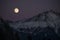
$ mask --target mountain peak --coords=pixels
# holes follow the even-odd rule
[[[58,13],[59,16],[59,13],[52,10],[48,11],[46,11],[38,14],[38,15],[33,16],[33,17],[26,20],[23,22],[35,21],[43,21],[47,19],[45,18],[52,16],[52,17],[56,17]],[[51,16],[48,16],[49,15]]]

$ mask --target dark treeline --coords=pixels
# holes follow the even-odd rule
[[[8,23],[6,22],[1,18],[0,19],[0,40],[19,40],[18,35],[17,33],[19,32],[15,32],[15,34],[13,30],[14,30],[14,29],[10,27]]]
[[[42,28],[38,27],[40,28],[35,28],[37,29],[33,32],[31,33],[33,34],[22,32],[14,31],[14,29],[9,26],[9,24],[1,19],[0,18],[1,23],[0,21],[0,40],[60,40],[60,37],[58,36],[60,32],[59,33],[59,28],[58,30],[58,34],[55,33],[54,29],[49,27],[49,26],[45,28],[40,32],[40,30],[37,30]],[[34,34],[35,34],[35,35],[34,36]]]

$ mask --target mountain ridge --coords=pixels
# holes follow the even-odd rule
[[[60,16],[60,13],[56,12],[52,10],[48,11],[47,11],[40,13],[39,14],[32,17],[25,20],[24,22],[26,22],[32,19],[37,17],[37,18],[41,16],[41,15],[45,15],[45,17],[47,13],[48,14],[50,12],[56,15],[56,16]],[[36,21],[36,20],[35,19],[35,21]]]

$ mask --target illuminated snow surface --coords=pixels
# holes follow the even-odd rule
[[[30,28],[28,29],[35,27],[35,28],[39,27],[44,28],[48,26],[50,27],[57,28],[60,26],[58,26],[60,22],[60,21],[59,17],[55,14],[53,12],[50,12],[46,13],[38,14],[37,16],[30,18],[30,21],[28,18],[28,21],[24,20],[24,22],[18,21],[20,22],[10,23],[8,24],[15,29],[18,29],[19,31],[19,28]],[[56,29],[56,30],[57,30],[58,29]]]

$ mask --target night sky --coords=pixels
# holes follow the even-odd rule
[[[60,12],[60,2],[59,4],[60,1],[58,0],[0,0],[0,16],[5,20],[9,20],[14,21],[26,19],[34,16],[45,11],[52,9],[55,11]],[[14,8],[16,8],[16,7],[20,9],[20,12],[18,14],[14,14],[14,10],[13,12]]]

